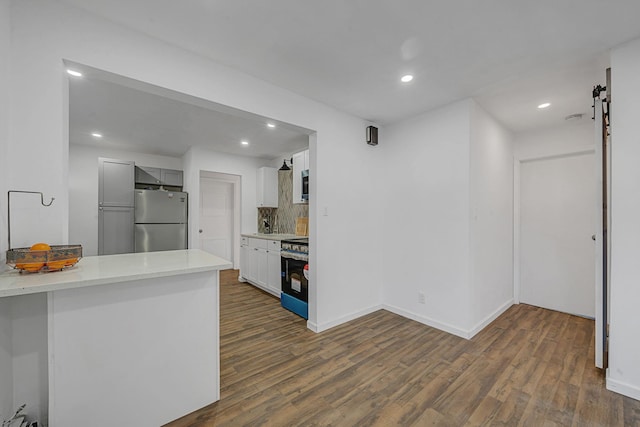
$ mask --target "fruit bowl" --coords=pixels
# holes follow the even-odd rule
[[[6,254],[6,263],[10,266],[23,272],[46,272],[59,271],[63,269],[71,267],[77,263],[82,256],[82,245],[51,245],[49,250],[37,250],[42,247],[34,245],[36,249],[26,248],[17,248],[8,250]]]

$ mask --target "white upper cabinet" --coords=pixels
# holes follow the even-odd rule
[[[269,207],[278,208],[278,169],[269,167],[260,167],[257,172],[257,181],[256,185],[257,191],[257,207]]]
[[[304,200],[302,197],[302,172],[309,170],[309,150],[305,150],[305,151],[297,153],[293,155],[293,195],[292,200],[294,204],[308,203],[308,200]]]
[[[164,185],[182,187],[183,185],[183,171],[179,170],[155,168],[156,167],[135,166],[135,182],[140,184]]]
[[[99,158],[99,187],[98,192],[99,202],[99,206],[119,206],[134,207],[134,161],[129,161],[103,158]]]
[[[179,170],[165,169],[161,169],[161,181],[163,185],[183,187],[183,171]]]

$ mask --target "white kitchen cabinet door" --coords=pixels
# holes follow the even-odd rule
[[[257,251],[257,276],[256,281],[258,285],[267,288],[268,276],[268,251],[264,249],[259,248]]]
[[[134,253],[134,207],[119,207],[99,206],[98,255],[107,255],[129,253]]]
[[[161,169],[161,181],[163,185],[172,186],[183,187],[183,171],[179,170],[167,169]]]
[[[161,184],[161,168],[150,167],[136,166],[135,169],[135,182],[142,184]]]
[[[302,171],[307,170],[309,161],[309,150],[305,150],[305,151],[297,153],[293,155],[293,195],[292,202],[295,204],[307,203],[307,201],[302,199]]]
[[[183,170],[163,169],[154,167],[138,166],[135,169],[135,182],[139,184],[166,185],[170,186],[183,187]]]
[[[256,184],[257,192],[257,207],[269,207],[278,208],[278,168],[262,167],[257,170],[257,180]]]
[[[244,244],[240,246],[240,272],[239,276],[242,278],[247,279],[248,271],[247,272],[248,262],[248,254],[249,250],[248,245]]]
[[[134,162],[128,161],[104,158],[99,158],[99,206],[109,207],[107,206],[134,207]]]
[[[248,280],[255,283],[257,279],[258,263],[258,249],[250,246],[247,249],[247,275],[244,277]]]
[[[268,286],[271,292],[279,296],[281,292],[281,256],[280,251],[274,251],[270,250],[268,253]]]

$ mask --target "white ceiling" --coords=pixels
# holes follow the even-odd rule
[[[614,46],[640,36],[640,0],[464,0],[446,1],[424,0],[217,0],[181,2],[170,0],[62,0],[105,18],[238,69],[262,79],[381,125],[392,123],[465,97],[473,97],[507,127],[516,132],[563,123],[565,115],[580,113],[590,117],[590,89],[594,84],[605,84],[604,71],[608,64],[608,50]],[[401,84],[398,78],[407,72],[416,75],[413,83]],[[540,112],[535,107],[544,100],[553,103],[549,109]]]
[[[308,130],[236,110],[207,101],[76,64],[67,63],[68,67],[83,72],[82,78],[69,77],[69,137],[70,143],[106,147],[176,157],[180,157],[192,146],[205,146],[221,152],[244,156],[271,159],[300,151],[308,147]],[[102,138],[92,136],[93,131],[100,133]],[[242,140],[248,141],[249,145],[241,145]],[[267,123],[274,124],[274,128],[267,127]]]

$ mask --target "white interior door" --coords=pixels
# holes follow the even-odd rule
[[[206,177],[201,177],[200,182],[200,204],[199,233],[200,249],[221,257],[234,263],[233,232],[234,210],[234,184],[230,182],[226,182]]]
[[[593,236],[596,212],[594,208],[596,198],[594,182],[595,155],[591,152],[521,162],[520,172],[520,302],[564,312],[593,318],[595,314],[594,273],[595,260]]]

